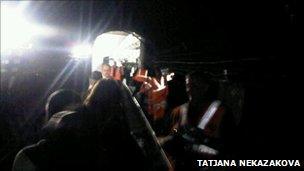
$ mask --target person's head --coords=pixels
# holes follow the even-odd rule
[[[210,101],[216,99],[218,95],[218,85],[209,75],[202,73],[192,73],[186,77],[186,85],[190,100],[203,100]]]
[[[119,108],[121,104],[120,104],[122,96],[121,90],[117,81],[110,79],[100,79],[94,86],[84,101],[84,105],[89,109],[99,112],[106,111],[110,111],[116,108]]]
[[[45,108],[47,120],[51,118],[55,113],[62,111],[66,109],[66,107],[71,106],[76,104],[81,103],[81,99],[80,95],[75,92],[70,90],[61,89],[54,92],[48,97]]]
[[[168,106],[173,108],[187,102],[189,100],[186,89],[185,76],[181,74],[177,73],[176,73],[171,81],[168,81],[167,86],[168,84],[168,89],[170,90],[167,97],[167,102]]]
[[[92,72],[90,79],[91,77],[91,79],[96,81],[102,78],[102,76],[101,72],[97,71],[93,71],[95,72]]]
[[[111,77],[111,68],[109,64],[102,64],[100,69],[102,74],[102,78],[106,79],[110,79]]]
[[[88,89],[90,90],[98,80],[102,78],[102,76],[101,72],[97,71],[94,71],[91,75],[89,81],[89,88]]]

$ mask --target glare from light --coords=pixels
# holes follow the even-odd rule
[[[95,41],[93,49],[93,54],[97,56],[103,55],[102,57],[108,56],[112,56],[112,54],[115,49],[122,40],[124,37],[125,36],[117,35],[107,34],[103,34],[99,36],[98,36]]]
[[[117,61],[116,64],[117,67],[121,67],[122,65],[121,61]]]
[[[89,58],[91,54],[92,50],[91,46],[89,45],[77,45],[73,47],[71,51],[71,57],[76,58]]]
[[[135,68],[133,67],[131,68],[130,77],[133,77],[133,75],[135,72]]]
[[[108,57],[114,59],[114,60],[117,64],[123,62],[123,61],[132,63],[136,63],[136,62],[140,55],[140,40],[132,34],[130,34],[123,32],[122,34],[121,32],[117,34],[113,33],[105,33],[97,37],[94,43],[92,51],[92,71],[96,70],[101,64],[102,62],[104,57]]]
[[[23,10],[25,10],[25,5],[13,7],[1,2],[1,52],[17,49],[21,47],[28,46],[29,42],[36,36],[47,35],[51,35],[54,33],[53,30],[48,27],[36,24],[35,24],[28,19],[26,17]]]
[[[159,91],[165,89],[166,88],[165,81],[163,76],[162,75],[159,83],[155,78],[152,78],[153,82],[156,87],[156,90],[154,91]]]
[[[173,73],[168,73],[170,74],[166,75],[166,79],[167,81],[171,81],[173,78],[175,74],[172,72]]]
[[[115,64],[114,60],[109,60],[109,64],[110,66],[114,66]]]

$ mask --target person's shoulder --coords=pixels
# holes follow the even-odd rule
[[[53,115],[50,119],[47,124],[48,126],[57,127],[55,128],[62,126],[63,123],[69,122],[73,120],[77,117],[77,112],[75,111],[62,111],[60,112],[59,112]]]
[[[24,150],[22,150],[18,152],[16,156],[13,164],[12,171],[22,171],[26,170],[28,171],[32,171],[36,170],[36,168],[32,161],[31,161],[25,153]]]
[[[81,120],[82,115],[82,111],[81,110],[77,111],[77,110],[75,111],[62,111],[57,113],[53,115],[47,123],[43,130],[49,133],[50,133],[57,130],[64,130],[69,129],[78,128],[81,126],[82,118]]]
[[[39,153],[43,147],[45,143],[46,140],[43,139],[38,142],[38,143],[31,145],[25,147],[18,152],[14,160],[13,166],[12,170],[15,171],[23,170],[21,171],[27,170],[29,171],[36,170],[35,162],[33,162]]]

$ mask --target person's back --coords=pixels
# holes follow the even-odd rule
[[[54,92],[48,97],[45,108],[47,118],[46,118],[47,120],[51,118],[55,113],[65,110],[68,106],[77,104],[81,103],[81,99],[80,95],[73,91],[71,90],[61,89]]]
[[[52,131],[49,136],[45,139],[44,143],[35,145],[32,150],[24,150],[27,156],[38,170],[116,170],[120,169],[143,170],[144,160],[140,149],[130,135],[130,131],[125,120],[120,100],[120,92],[114,80],[100,80],[94,87],[85,102],[85,105],[73,112],[65,111],[53,115],[48,124],[52,127]],[[14,168],[20,168],[20,163],[16,157]]]

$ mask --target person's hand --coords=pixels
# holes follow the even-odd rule
[[[150,91],[152,89],[152,85],[151,84],[147,82],[143,82],[143,83],[140,89],[140,92],[143,93]]]

